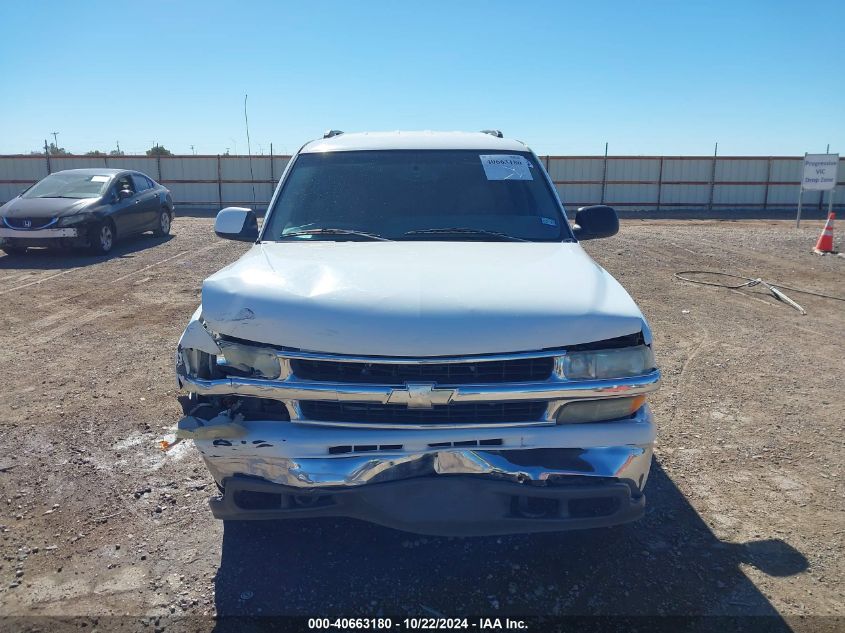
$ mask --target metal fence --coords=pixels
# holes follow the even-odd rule
[[[796,208],[803,157],[684,156],[541,156],[567,208],[602,203],[631,211],[702,210],[715,213],[736,210],[783,210]],[[0,155],[0,204],[49,173],[65,169],[92,167],[126,168],[144,172],[171,189],[177,208],[212,210],[231,205],[249,206],[261,210],[265,208],[290,156],[187,155],[154,157],[122,156],[95,157],[78,156]],[[826,207],[831,192],[804,192],[803,202],[806,209]],[[845,208],[845,195],[840,194],[845,181],[845,158],[841,158],[839,172],[839,195],[834,197],[834,208]]]

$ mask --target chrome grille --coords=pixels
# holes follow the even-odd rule
[[[4,217],[3,220],[7,227],[19,230],[32,230],[41,229],[50,226],[56,222],[56,218],[14,218]]]

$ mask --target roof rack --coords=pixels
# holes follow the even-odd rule
[[[491,135],[498,138],[503,138],[503,134],[500,130],[496,130],[487,129],[479,131],[482,133]]]
[[[331,138],[335,136],[342,135],[343,131],[339,130],[331,129],[329,130],[328,130],[323,134],[323,138]]]

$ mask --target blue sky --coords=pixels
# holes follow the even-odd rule
[[[229,2],[203,1],[120,3],[0,1],[0,154],[35,150],[56,130],[60,146],[76,152],[113,149],[117,140],[126,152],[141,152],[157,141],[178,153],[246,152],[242,99],[248,92],[252,151],[289,153],[327,128],[358,130],[497,128],[528,143],[540,154],[600,154],[609,141],[611,154],[711,154],[716,141],[721,155],[795,155],[826,150],[845,152],[845,72],[841,47],[845,10],[842,0],[797,1],[623,2],[519,2],[515,0],[398,2],[366,1]]]

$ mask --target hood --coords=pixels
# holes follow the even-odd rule
[[[617,281],[589,257],[577,243],[462,242],[313,242],[267,243],[256,245],[237,261],[205,280],[202,290],[202,317],[213,331],[238,338],[304,350],[344,354],[392,356],[440,356],[528,351],[568,346],[636,333],[645,327],[640,311]]]
[[[71,199],[63,198],[32,198],[28,199],[17,197],[0,207],[0,215],[12,218],[50,218],[71,215],[81,212],[98,203],[100,198]]]

